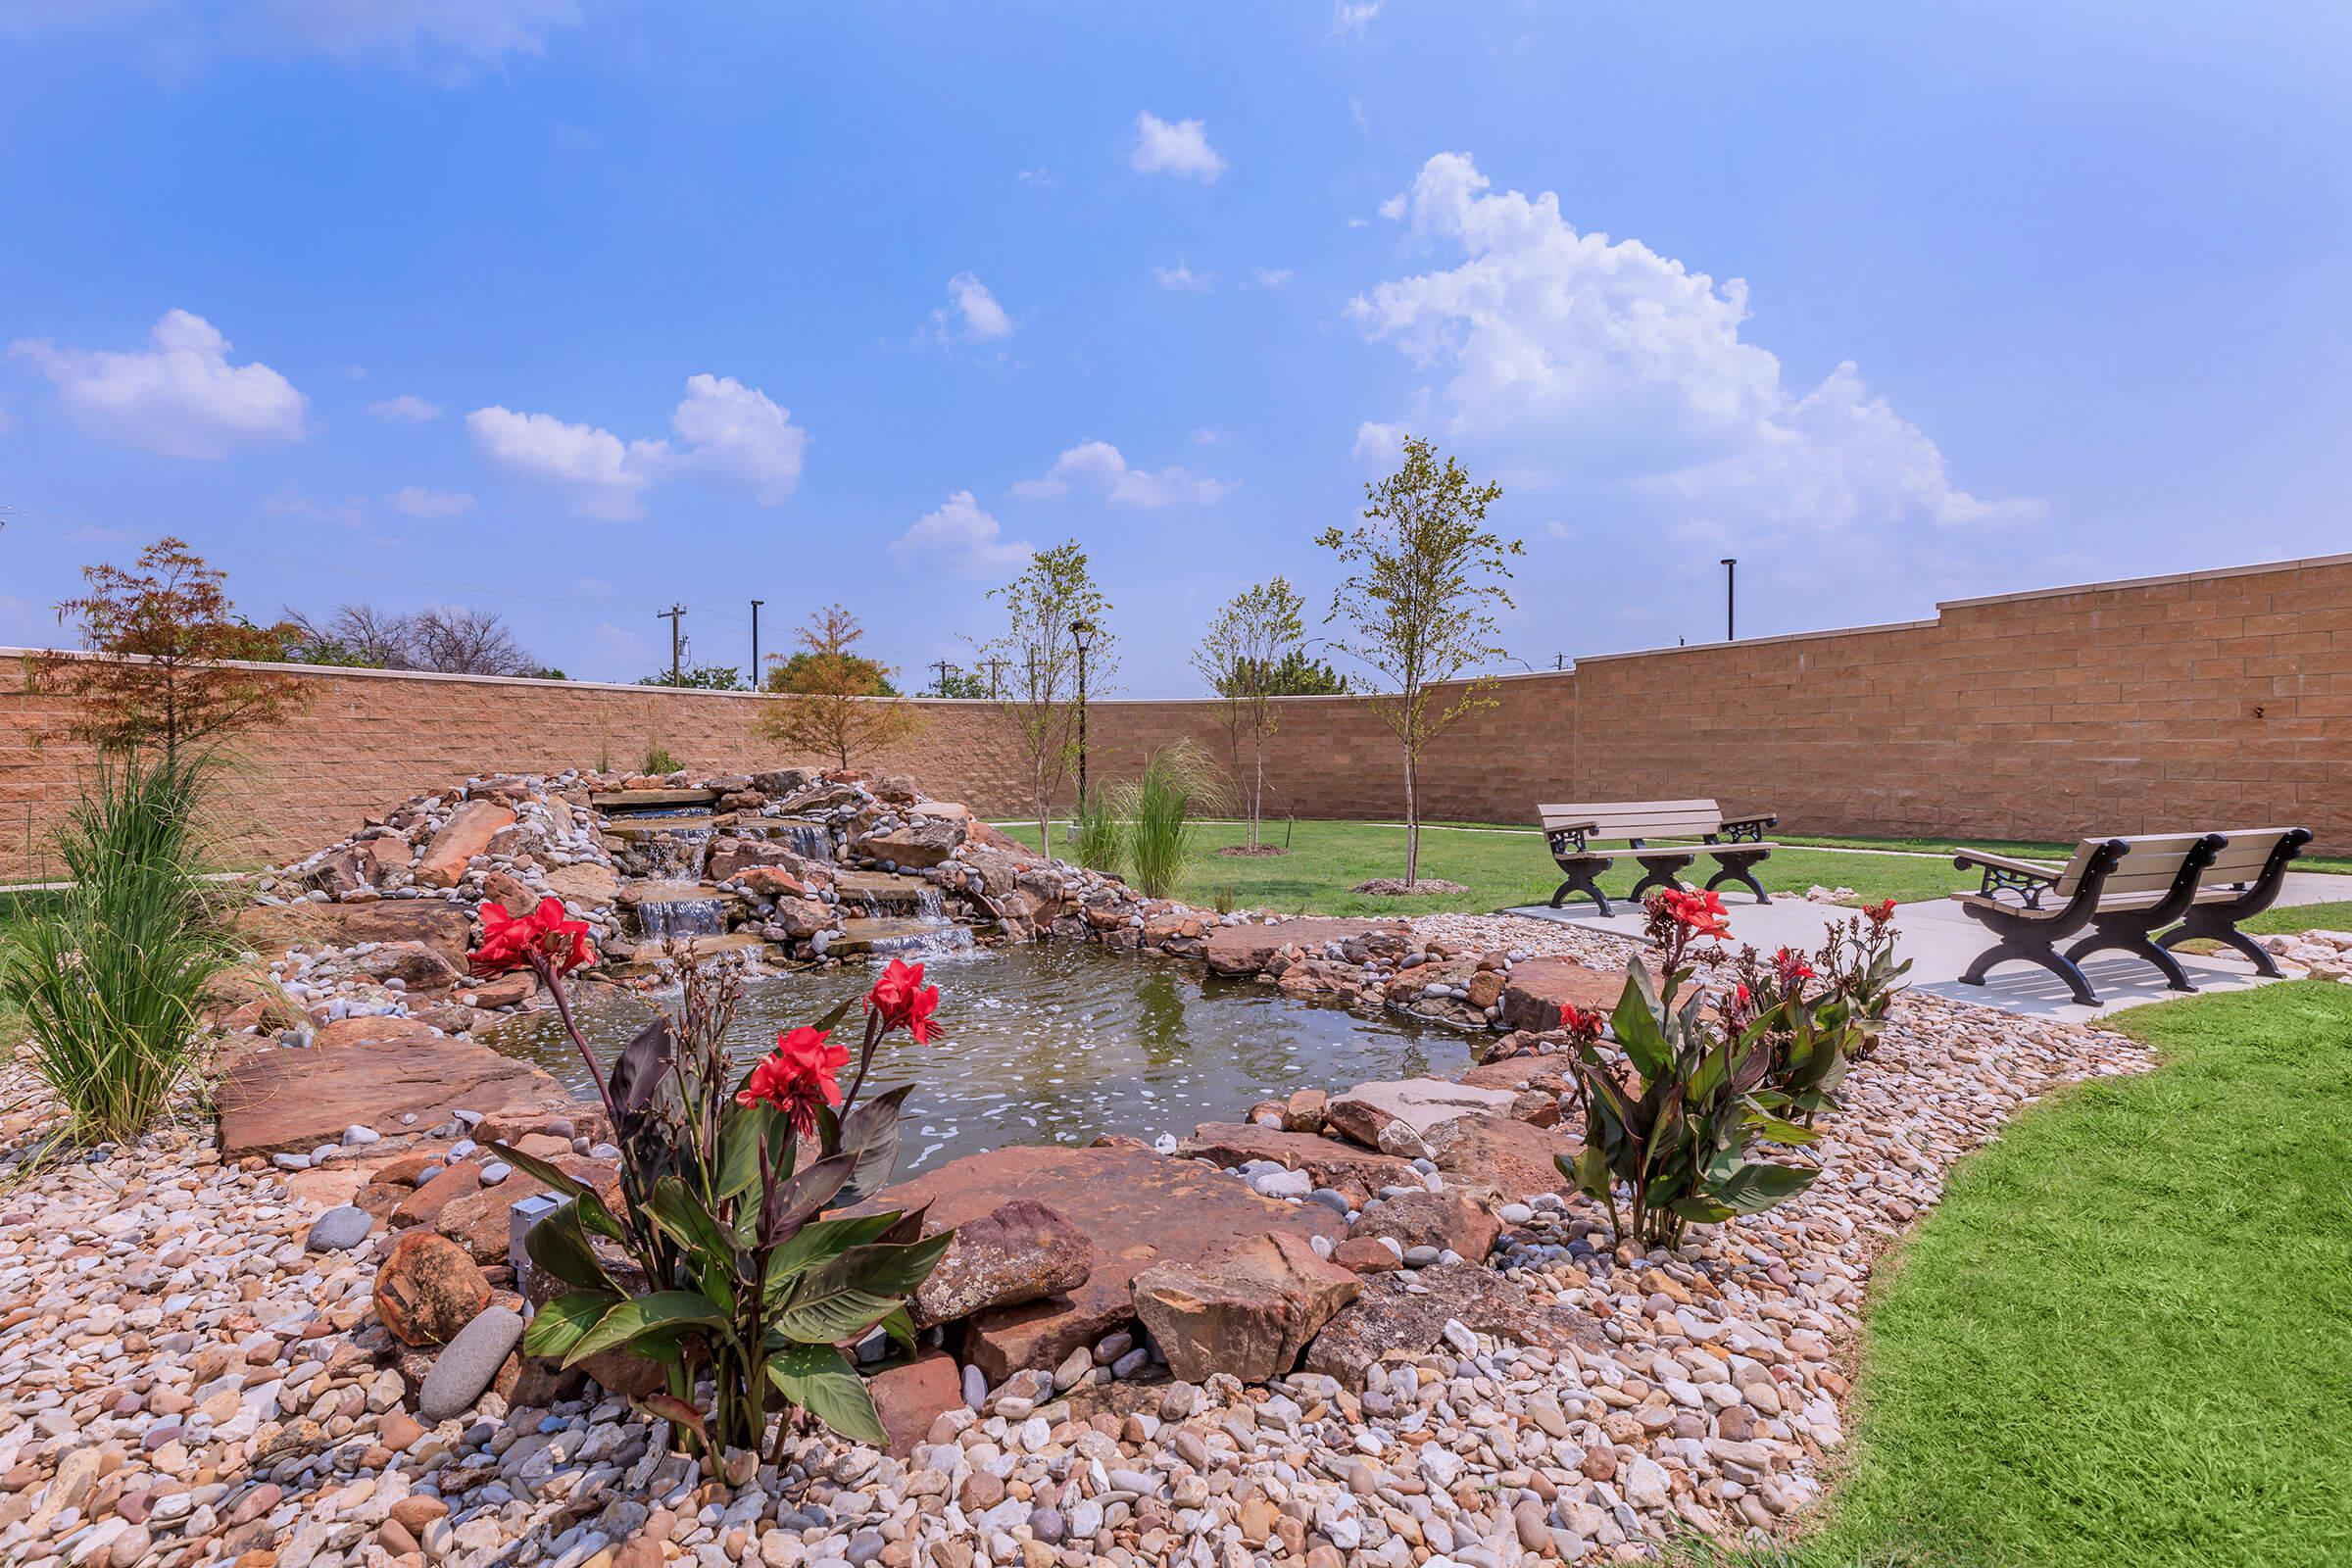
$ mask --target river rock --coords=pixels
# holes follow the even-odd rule
[[[1058,1211],[1033,1200],[1017,1199],[956,1228],[956,1240],[916,1292],[914,1318],[918,1327],[964,1318],[987,1307],[1016,1305],[1070,1291],[1084,1284],[1091,1270],[1093,1248],[1085,1235]]]
[[[312,1224],[306,1237],[306,1248],[313,1251],[343,1251],[359,1246],[367,1239],[375,1221],[366,1209],[347,1204],[326,1210]]]
[[[524,1328],[522,1317],[509,1307],[495,1306],[481,1311],[451,1340],[432,1364],[417,1396],[418,1415],[428,1424],[436,1424],[469,1408],[496,1378],[504,1362],[519,1342]]]
[[[376,1314],[397,1341],[415,1348],[447,1343],[487,1306],[491,1295],[488,1282],[469,1254],[457,1244],[433,1232],[413,1228],[399,1238],[377,1271],[372,1291]]]

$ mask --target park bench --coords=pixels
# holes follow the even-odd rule
[[[2260,972],[2278,974],[2266,954],[2234,929],[2234,922],[2266,907],[2275,900],[2287,866],[2311,834],[2301,828],[2253,830],[2084,839],[2063,866],[1970,849],[1959,851],[1954,864],[1984,873],[1980,891],[1956,896],[1962,910],[1991,931],[1997,940],[1960,977],[1964,984],[1982,985],[1992,966],[2012,958],[2036,963],[2062,979],[2078,1003],[2096,1006],[2098,1000],[2078,961],[2098,951],[2125,951],[2156,966],[2174,991],[2196,989],[2167,947],[2190,937],[2211,937],[2254,957]],[[2057,944],[2086,931],[2061,954]],[[2152,938],[2178,924],[2161,945]]]
[[[1605,917],[1613,911],[1597,881],[1620,857],[1638,860],[1645,873],[1630,895],[1639,904],[1651,888],[1680,888],[1679,875],[1702,854],[1711,856],[1720,869],[1704,884],[1710,891],[1730,881],[1746,885],[1761,905],[1771,901],[1751,870],[1777,847],[1762,838],[1763,831],[1778,821],[1771,813],[1727,819],[1714,800],[1539,805],[1541,823],[1556,861],[1566,878],[1548,902],[1556,909],[1571,893],[1590,897]],[[1623,844],[1623,848],[1595,849],[1595,844]],[[1653,844],[1652,840],[1684,841]]]

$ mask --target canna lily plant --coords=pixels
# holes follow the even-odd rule
[[[1619,1237],[1635,1236],[1645,1246],[1676,1246],[1690,1221],[1710,1223],[1769,1208],[1807,1188],[1818,1170],[1754,1158],[1750,1147],[1759,1136],[1793,1145],[1810,1144],[1815,1134],[1768,1111],[1755,1097],[1772,1062],[1761,1031],[1708,1018],[1704,991],[1681,995],[1696,969],[1688,959],[1693,940],[1723,936],[1729,929],[1719,898],[1711,893],[1665,891],[1647,901],[1649,933],[1662,955],[1662,990],[1640,961],[1630,965],[1623,994],[1608,1021],[1632,1077],[1603,1055],[1588,1019],[1570,1031],[1571,1062],[1586,1119],[1586,1144],[1575,1157],[1554,1156],[1562,1175],[1606,1206]],[[1619,1187],[1630,1195],[1630,1216],[1619,1211]]]
[[[906,1302],[952,1243],[953,1231],[923,1237],[923,1211],[841,1214],[886,1182],[896,1161],[900,1108],[911,1085],[859,1100],[880,1041],[901,1028],[919,1044],[931,1039],[938,997],[918,966],[894,961],[867,995],[856,1075],[845,1094],[839,1078],[852,1054],[830,1038],[854,1003],[845,1003],[814,1026],[790,1029],[745,1074],[732,1074],[722,1047],[737,1002],[733,977],[705,972],[684,953],[680,1008],[640,1030],[606,1070],[574,1023],[563,980],[586,956],[585,928],[551,899],[523,918],[486,905],[477,974],[529,966],[550,989],[564,1026],[592,1072],[621,1153],[617,1205],[554,1165],[500,1144],[492,1148],[567,1200],[528,1232],[530,1260],[568,1289],[540,1309],[525,1332],[524,1349],[573,1366],[606,1350],[625,1350],[662,1364],[668,1389],[640,1406],[699,1441],[713,1464],[727,1448],[761,1448],[773,1417],[801,1408],[844,1437],[880,1445],[886,1436],[864,1381],[845,1351],[879,1328],[909,1351],[914,1337]],[[791,1424],[775,1422],[778,1449]]]

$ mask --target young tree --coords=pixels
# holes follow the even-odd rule
[[[1111,607],[1092,578],[1085,551],[1073,540],[1035,554],[1017,579],[989,595],[1004,602],[1007,615],[1007,631],[975,649],[983,663],[993,658],[1003,662],[1002,708],[1012,720],[1029,770],[1042,846],[1050,857],[1050,810],[1053,799],[1065,777],[1077,748],[1079,653],[1072,630],[1082,624],[1092,629],[1086,661],[1091,685],[1097,686],[1116,668],[1115,640],[1101,623]]]
[[[854,615],[838,604],[814,612],[797,635],[801,648],[789,659],[777,659],[768,689],[785,693],[787,701],[766,706],[755,724],[756,734],[795,751],[828,756],[846,769],[855,754],[876,751],[906,737],[920,722],[918,713],[897,696],[884,666],[850,650],[864,634]]]
[[[958,665],[949,664],[941,674],[932,695],[943,698],[973,699],[984,699],[990,696],[987,678],[979,672],[967,670]]]
[[[1191,661],[1219,698],[1238,779],[1242,774],[1242,739],[1246,733],[1251,741],[1247,847],[1252,854],[1259,849],[1265,743],[1279,725],[1272,680],[1287,659],[1298,659],[1303,638],[1303,603],[1281,575],[1237,595],[1220,610]]]
[[[86,656],[38,655],[32,672],[36,688],[65,693],[80,707],[64,734],[114,750],[160,743],[168,765],[177,765],[182,750],[272,721],[299,700],[299,683],[284,674],[234,666],[231,661],[268,662],[277,659],[293,629],[284,625],[258,627],[236,615],[224,589],[225,573],[210,566],[183,540],[167,536],[144,550],[131,571],[105,564],[83,568],[88,591],[56,607],[61,623],[77,618]]]
[[[1523,553],[1519,540],[1505,542],[1482,527],[1487,510],[1501,496],[1498,484],[1477,485],[1450,456],[1441,466],[1430,442],[1407,436],[1397,472],[1366,487],[1365,524],[1347,531],[1333,525],[1317,541],[1353,569],[1335,593],[1328,619],[1348,622],[1349,640],[1334,645],[1370,667],[1387,686],[1361,699],[1399,739],[1404,769],[1407,885],[1418,881],[1419,761],[1429,740],[1466,713],[1493,704],[1490,676],[1467,680],[1449,706],[1438,707],[1432,688],[1501,656],[1491,608],[1512,604],[1501,580],[1511,576],[1507,560]]]
[[[739,666],[690,664],[683,667],[674,680],[669,670],[662,670],[637,680],[639,685],[712,690],[746,690]]]
[[[1279,697],[1344,695],[1350,689],[1348,680],[1327,662],[1310,659],[1301,648],[1293,648],[1278,661],[1266,679],[1268,695]]]

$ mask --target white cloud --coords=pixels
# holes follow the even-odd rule
[[[440,407],[422,398],[410,394],[400,395],[368,404],[368,412],[377,418],[397,422],[428,422],[439,418],[443,412]]]
[[[1048,187],[1058,183],[1058,177],[1051,169],[1040,167],[1020,170],[1016,173],[1016,178],[1022,183],[1037,187]]]
[[[679,476],[745,491],[762,505],[779,505],[794,492],[802,469],[806,432],[790,422],[789,411],[735,379],[705,374],[692,375],[669,422],[679,445],[665,439],[623,440],[604,428],[496,406],[475,410],[466,419],[476,451],[493,466],[516,477],[566,490],[576,514],[625,521],[644,514],[644,494],[656,481]]]
[[[394,511],[418,518],[445,518],[462,514],[473,509],[476,499],[468,493],[434,490],[418,486],[405,486],[387,495],[385,501]]]
[[[1409,433],[1402,424],[1391,422],[1363,421],[1358,427],[1351,450],[1356,461],[1369,468],[1387,468],[1393,466],[1401,455],[1403,438]]]
[[[1158,285],[1165,290],[1183,292],[1208,292],[1214,287],[1214,273],[1196,273],[1181,257],[1173,267],[1153,266],[1151,270]]]
[[[1231,431],[1216,427],[1200,427],[1191,432],[1190,438],[1194,444],[1203,446],[1217,445],[1231,439]]]
[[[1192,473],[1177,466],[1153,471],[1131,467],[1115,446],[1093,440],[1063,452],[1045,475],[1013,484],[1012,494],[1024,500],[1050,500],[1066,496],[1076,484],[1097,490],[1109,504],[1153,509],[1183,502],[1211,505],[1238,488],[1235,484]]]
[[[1370,24],[1383,9],[1384,0],[1338,0],[1331,25],[1332,36],[1350,36],[1361,39]]]
[[[1284,288],[1296,278],[1295,270],[1287,268],[1279,269],[1255,268],[1252,276],[1257,286],[1263,289],[1276,290]]]
[[[957,340],[980,342],[1000,340],[1012,334],[1015,324],[991,292],[971,271],[964,271],[948,280],[949,306],[932,312],[932,331],[943,342]]]
[[[515,57],[539,57],[554,30],[580,23],[579,0],[225,0],[218,5],[192,0],[88,0],[76,5],[0,4],[0,32],[78,29],[122,33],[137,45],[150,68],[184,76],[215,55],[272,58],[319,55],[350,64],[380,62],[422,73],[446,84],[460,84]]]
[[[1003,575],[1018,568],[1034,553],[1029,542],[1004,540],[999,521],[979,507],[971,491],[955,491],[940,508],[924,515],[889,547],[901,564],[942,569],[962,578],[985,578]]]
[[[1137,118],[1137,140],[1130,154],[1131,167],[1143,173],[1165,173],[1212,184],[1226,170],[1227,161],[1208,144],[1201,120],[1164,121],[1145,110]]]
[[[641,454],[633,460],[630,447],[609,431],[583,423],[569,423],[550,415],[514,412],[497,405],[468,413],[466,423],[477,452],[492,466],[522,479],[559,486],[570,492],[573,510],[581,515],[623,521],[643,515],[642,493],[649,485],[648,461],[641,452],[659,443],[635,442]]]
[[[610,598],[617,591],[612,583],[591,576],[581,576],[572,581],[573,592],[583,598]]]
[[[264,512],[273,516],[295,517],[310,522],[334,525],[346,529],[369,544],[379,546],[397,545],[403,541],[377,530],[368,516],[364,503],[356,498],[337,503],[318,503],[288,487],[263,501]]]
[[[304,436],[307,400],[281,373],[258,362],[233,367],[228,362],[229,341],[202,318],[177,308],[167,313],[151,330],[152,350],[122,352],[59,349],[46,339],[20,340],[10,352],[29,360],[51,380],[74,424],[99,439],[174,457],[218,461],[239,446],[292,442]]]
[[[1852,364],[1840,365],[1811,390],[1788,388],[1776,356],[1740,336],[1748,313],[1745,283],[1715,280],[1635,241],[1579,233],[1561,217],[1556,195],[1495,194],[1466,154],[1430,158],[1407,192],[1382,208],[1460,265],[1381,283],[1348,310],[1369,340],[1393,343],[1442,383],[1434,419],[1449,440],[1552,482],[1608,486],[1655,505],[1667,515],[1742,523],[1831,528],[1915,522],[1961,527],[2040,516],[2036,500],[1984,501],[1952,486],[1936,443],[1869,392]],[[1358,456],[1394,438],[1394,428],[1368,422],[1357,435]]]

